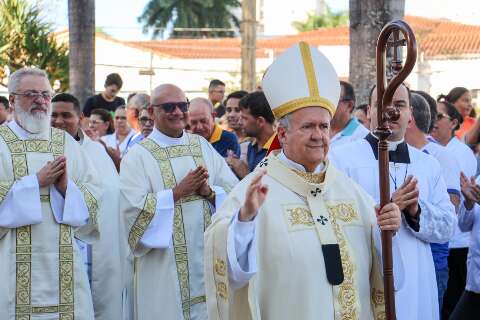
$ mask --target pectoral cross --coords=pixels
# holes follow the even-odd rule
[[[268,158],[263,159],[259,164],[259,167],[263,167],[268,165]]]
[[[319,188],[314,189],[316,190],[312,190],[310,191],[313,196],[316,197],[317,195],[317,194],[321,193],[321,189]]]
[[[387,72],[387,80],[390,81],[395,75],[399,73],[402,68],[401,49],[407,45],[406,39],[400,39],[400,31],[395,29],[387,42],[387,49],[393,48],[393,57],[389,56],[390,60],[389,67],[389,72]]]
[[[322,216],[321,216],[315,220],[318,220],[316,221],[322,224],[323,225],[325,225],[328,221],[328,219],[326,217]]]

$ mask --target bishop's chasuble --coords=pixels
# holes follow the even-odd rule
[[[224,160],[206,140],[199,136],[184,132],[180,138],[172,138],[165,135],[155,128],[148,138],[131,148],[123,160],[120,174],[121,186],[121,211],[126,221],[129,246],[135,257],[134,268],[134,318],[139,320],[164,319],[207,319],[203,269],[203,239],[204,231],[210,223],[214,208],[206,199],[197,195],[192,195],[174,202],[172,189],[191,171],[202,165],[208,170],[209,176],[208,183],[216,193],[216,201],[215,208],[219,206],[225,195],[238,181]]]
[[[6,125],[0,126],[0,282],[2,286],[0,293],[0,320],[57,319],[94,320],[94,316],[88,280],[81,253],[75,238],[91,243],[99,236],[97,225],[97,200],[99,196],[99,188],[88,161],[82,153],[78,144],[70,135],[61,130],[51,128],[42,139],[34,138],[13,121]],[[53,186],[40,188],[36,174],[46,163],[61,155],[65,155],[67,159],[68,184],[65,199]]]
[[[232,191],[205,234],[205,273],[209,319],[274,320],[363,319],[384,319],[383,283],[375,240],[379,231],[376,221],[373,200],[355,183],[327,163],[324,173],[312,174],[292,169],[292,161],[288,160],[282,152],[278,155],[271,154],[259,164],[256,170],[241,181]],[[259,169],[266,169],[267,173],[262,180],[269,187],[268,195],[253,222],[238,222],[238,212],[245,200],[246,189]],[[246,229],[246,223],[254,228],[252,240],[244,240]],[[237,230],[235,224],[241,224]]]
[[[408,145],[404,142],[389,143],[395,146],[395,150],[390,151],[390,190],[391,194],[402,185],[408,175],[412,175],[418,180],[420,219],[415,222],[411,220],[408,214],[403,214],[402,225],[395,238],[399,249],[393,251],[393,267],[395,286],[396,315],[398,320],[439,320],[438,296],[433,259],[429,243],[443,243],[449,240],[453,234],[457,221],[454,207],[450,200],[438,161],[430,155]],[[377,157],[377,139],[370,133],[366,138],[332,149],[328,156],[336,167],[357,182],[369,194],[378,202],[380,197],[378,164]]]

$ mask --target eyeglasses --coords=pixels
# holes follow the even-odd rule
[[[91,120],[90,119],[89,124],[93,125],[105,123],[105,121],[99,120]]]
[[[159,107],[163,109],[166,113],[170,113],[174,111],[177,107],[181,110],[180,111],[184,113],[188,111],[189,106],[190,102],[188,101],[186,102],[173,102],[158,104],[153,104],[150,106],[155,107]]]
[[[22,93],[14,93],[16,92],[10,93],[13,95],[25,97],[25,98],[33,100],[38,98],[40,97],[44,99],[45,100],[51,100],[53,96],[53,93],[49,91],[44,91],[40,92],[34,91],[26,91]]]
[[[146,125],[148,123],[153,124],[154,122],[154,120],[147,117],[142,117],[140,118],[139,119],[140,123],[143,123],[141,124]]]
[[[445,118],[449,120],[453,119],[452,118],[446,114],[442,113],[437,113],[437,120],[441,120],[441,119]]]
[[[240,108],[238,107],[234,108],[230,107],[227,107],[226,110],[227,113],[235,112],[238,113],[240,112]]]

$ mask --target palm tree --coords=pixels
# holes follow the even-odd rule
[[[58,79],[61,85],[61,89],[65,89],[68,85],[68,50],[65,45],[57,43],[51,32],[52,30],[51,25],[43,21],[40,17],[40,9],[34,4],[29,3],[27,0],[0,0],[0,67],[0,84],[4,86],[7,74],[25,66],[33,66],[46,70],[49,75],[52,84]]]
[[[239,28],[239,20],[231,11],[240,6],[240,2],[236,0],[150,0],[146,6],[142,14],[138,19],[144,26],[144,33],[153,28],[152,38],[158,37],[162,32],[164,37],[168,32],[167,29],[173,28],[172,37],[184,36],[195,37],[203,36],[214,37],[233,36],[233,32],[229,30],[224,30],[209,32],[198,30],[192,30],[180,31],[175,29],[180,28],[192,29],[207,28],[215,28],[230,29],[233,27]]]
[[[70,92],[78,98],[82,107],[88,97],[94,93],[95,77],[95,0],[68,0],[69,26],[69,43],[70,53],[69,57],[70,73]]]
[[[325,14],[321,15],[316,15],[312,13],[309,13],[306,21],[299,21],[293,22],[294,28],[301,32],[313,30],[320,28],[331,28],[339,26],[344,26],[348,25],[348,12],[342,12],[334,13],[327,5]]]
[[[349,78],[355,89],[358,104],[367,103],[370,90],[376,81],[376,49],[377,39],[383,27],[389,22],[395,19],[404,18],[405,0],[349,0],[350,24],[350,74]]]

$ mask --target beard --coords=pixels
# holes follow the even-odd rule
[[[51,115],[52,110],[50,106],[46,106],[38,104],[32,104],[26,112],[20,105],[15,107],[15,117],[19,125],[24,129],[30,133],[34,135],[43,136],[47,133],[50,127]],[[45,112],[39,111],[32,113],[32,110],[36,108],[40,108],[45,110]]]

